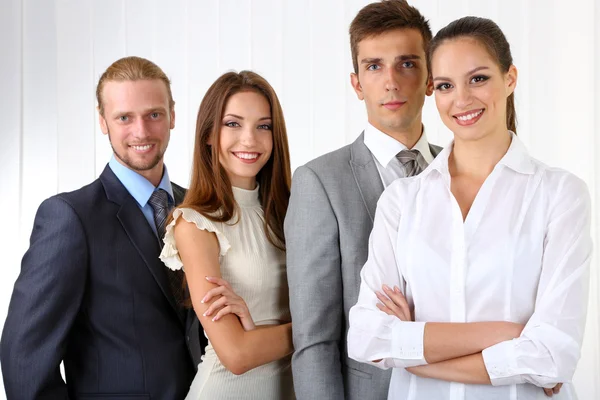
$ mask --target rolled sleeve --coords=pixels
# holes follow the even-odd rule
[[[584,183],[572,175],[568,175],[555,196],[555,204],[552,208],[545,238],[542,268],[535,306],[535,310],[519,337],[510,341],[498,343],[482,352],[486,368],[493,385],[504,385],[528,383],[547,388],[552,387],[556,384],[571,382],[580,357],[586,320],[589,288],[589,267],[591,259],[592,245],[590,233],[591,209],[589,194]]]

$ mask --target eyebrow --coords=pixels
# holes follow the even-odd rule
[[[234,114],[230,113],[223,116],[226,117],[233,117],[242,120],[244,120],[245,119],[241,116]],[[271,120],[271,117],[263,117],[258,120],[260,121],[267,120]]]
[[[146,109],[141,112],[141,114],[147,114],[157,112],[167,113],[167,109],[161,106],[158,107],[153,107]],[[135,112],[133,111],[117,110],[116,109],[112,115],[116,118],[123,115],[128,115],[135,114]]]
[[[489,69],[489,67],[485,66],[480,66],[466,73],[465,76],[468,76],[473,74],[481,70]],[[433,81],[441,80],[444,81],[449,81],[452,79],[445,77],[437,77],[433,78]]]
[[[404,55],[400,55],[396,57],[395,58],[395,62],[396,61],[418,60],[422,58],[418,55],[414,54],[406,54]],[[361,60],[361,64],[374,64],[382,62],[382,58],[378,57],[374,58],[366,58]]]

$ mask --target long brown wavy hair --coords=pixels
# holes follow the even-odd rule
[[[227,102],[235,93],[253,91],[264,96],[270,105],[272,124],[273,148],[270,158],[259,172],[256,178],[260,186],[259,197],[264,213],[264,228],[267,239],[276,247],[285,250],[285,243],[283,225],[290,197],[291,174],[289,150],[285,122],[280,103],[272,86],[262,76],[250,71],[227,72],[216,80],[208,90],[200,105],[197,118],[192,172],[190,186],[180,207],[185,207],[194,209],[215,222],[235,223],[237,207],[229,179],[219,160],[219,150],[221,123]]]

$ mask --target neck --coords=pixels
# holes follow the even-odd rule
[[[154,187],[158,187],[163,176],[164,166],[163,160],[160,160],[153,168],[145,170],[133,170],[142,176],[150,182]],[[131,169],[132,168],[126,165],[126,167]],[[118,158],[116,159],[120,162]]]
[[[481,139],[473,140],[463,140],[455,135],[454,145],[448,161],[449,172],[451,176],[464,175],[484,179],[489,175],[500,160],[506,153],[512,140],[508,130],[491,135],[487,135]]]
[[[385,134],[391,137],[404,145],[407,149],[411,149],[414,147],[421,137],[423,129],[422,124],[419,119],[419,122],[415,124],[408,129],[404,130],[394,130],[390,128],[381,127],[374,124],[370,121],[369,122],[373,126]]]

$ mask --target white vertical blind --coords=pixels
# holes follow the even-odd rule
[[[293,168],[352,141],[364,127],[366,114],[363,104],[357,100],[348,80],[352,69],[348,32],[350,21],[368,0],[172,0],[0,0],[0,69],[0,112],[2,145],[0,149],[0,206],[5,212],[0,237],[0,249],[5,259],[0,282],[0,325],[4,322],[13,283],[19,271],[22,254],[26,250],[35,212],[42,200],[58,192],[76,189],[98,177],[112,153],[107,138],[99,131],[94,88],[101,73],[115,60],[128,54],[153,59],[171,77],[177,117],[166,158],[172,179],[187,186],[194,140],[195,118],[201,99],[212,82],[222,73],[229,70],[253,69],[267,78],[279,95],[287,122]],[[600,85],[600,6],[593,0],[485,0],[413,0],[413,4],[430,20],[434,32],[454,19],[471,14],[495,19],[507,35],[519,73],[516,100],[520,135],[534,156],[549,164],[567,168],[585,180],[590,188],[595,211],[593,227],[595,243],[600,246],[598,205],[600,200]],[[600,399],[600,293],[599,256],[595,255],[592,265],[590,306],[584,349],[575,380],[580,400]],[[430,142],[445,145],[452,136],[440,121],[432,98],[427,98],[423,114]]]

